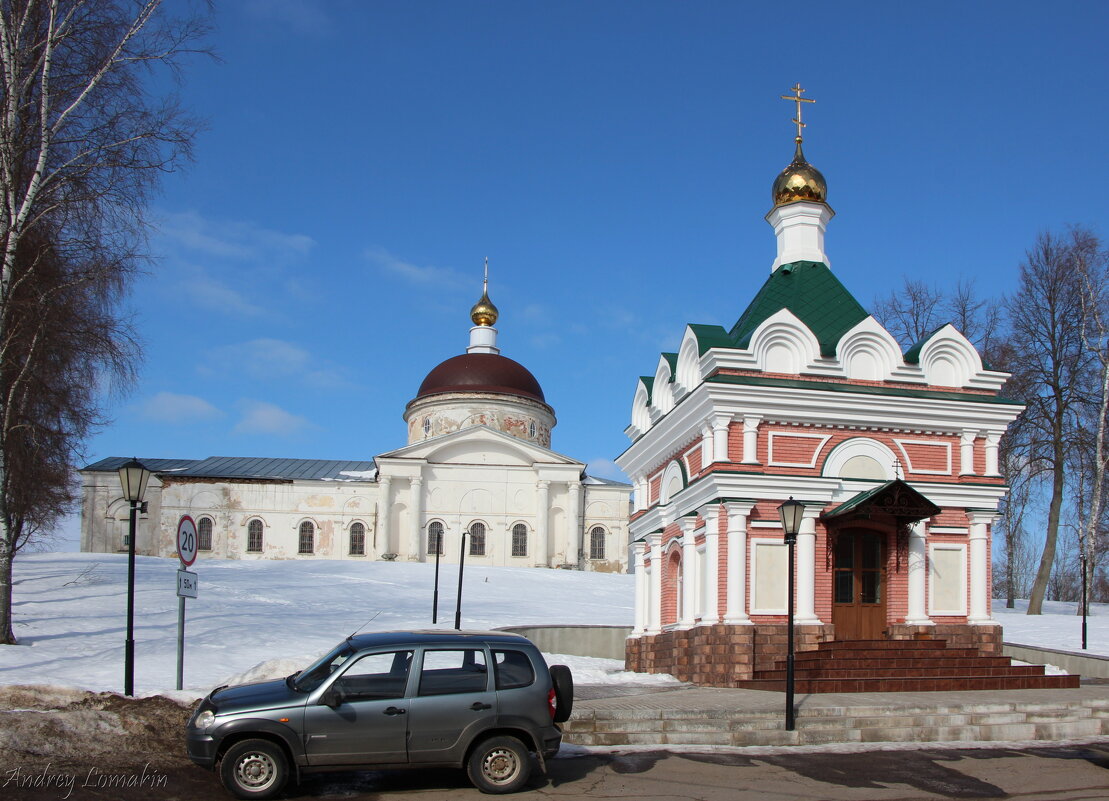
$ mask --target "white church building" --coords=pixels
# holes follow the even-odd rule
[[[434,560],[457,563],[464,547],[466,563],[505,566],[564,568],[626,573],[628,561],[629,484],[587,476],[583,463],[550,449],[556,415],[531,371],[500,353],[494,326],[499,312],[489,298],[487,289],[472,310],[469,348],[431,369],[403,414],[409,432],[407,445],[365,461],[230,457],[200,459],[140,458],[153,473],[146,496],[148,507],[138,526],[136,548],[139,554],[173,557],[178,520],[190,514],[198,529],[200,558]],[[123,499],[117,471],[127,458],[110,456],[82,469],[82,551],[119,553],[128,547],[129,504]]]

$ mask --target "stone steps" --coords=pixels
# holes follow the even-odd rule
[[[818,648],[795,655],[794,690],[798,693],[928,692],[945,691],[1074,688],[1079,687],[1079,677],[1063,675],[1045,676],[1043,666],[1013,666],[1007,657],[983,656],[973,649],[947,648],[944,640],[877,640],[873,641],[835,641],[821,643]],[[785,691],[786,662],[779,659],[774,668],[755,671],[752,679],[736,681],[736,686],[752,690]]]
[[[1109,699],[1091,699],[1083,703],[1053,705],[1012,703],[925,707],[869,706],[802,709],[798,712],[795,731],[785,731],[783,712],[729,710],[621,709],[581,709],[563,726],[566,743],[605,746],[634,745],[711,745],[738,746],[801,745],[861,742],[948,742],[1075,739],[1109,734]]]

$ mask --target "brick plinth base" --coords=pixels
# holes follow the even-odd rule
[[[709,686],[729,687],[751,678],[756,670],[769,669],[777,660],[785,658],[788,632],[786,624],[775,624],[699,626],[688,630],[675,630],[626,640],[626,670],[649,673],[668,673],[683,681]],[[795,626],[795,651],[814,650],[820,642],[832,639],[834,630],[831,625]]]
[[[890,624],[887,631],[888,638],[897,640],[932,639],[946,641],[947,647],[955,649],[964,648],[977,649],[982,656],[1000,656],[1002,652],[1002,629],[1001,625],[987,626],[979,626],[967,624],[939,624],[928,626],[901,624]]]

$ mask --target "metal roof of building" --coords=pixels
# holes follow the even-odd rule
[[[274,479],[295,480],[372,481],[376,475],[376,465],[373,461],[300,459],[263,457],[210,457],[202,460],[168,459],[140,459],[153,473],[202,478]],[[82,470],[93,472],[114,472],[129,459],[124,457],[109,457],[86,467]]]

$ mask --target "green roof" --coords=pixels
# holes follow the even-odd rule
[[[868,312],[863,308],[822,262],[800,261],[782,265],[773,272],[728,334],[736,347],[747,348],[753,333],[764,321],[783,309],[787,309],[805,324],[818,340],[822,357],[834,357],[839,340],[845,333],[869,316]]]
[[[799,379],[791,379],[746,375],[718,375],[708,377],[705,382],[802,389],[859,394],[870,394],[996,404],[1011,405],[1024,405],[1019,401],[992,395],[928,389],[917,389],[896,386],[866,385]]]
[[[647,392],[647,404],[650,405],[652,401],[653,385],[654,380],[653,376],[640,376],[639,380],[644,386]]]
[[[938,333],[942,328],[946,327],[947,323],[945,323],[925,335],[910,348],[904,355],[904,360],[906,364],[918,364],[921,352],[926,343]]]
[[[670,374],[671,372],[669,383],[673,383],[675,379],[677,362],[677,353],[664,352],[660,355],[666,360],[670,368]]]
[[[692,324],[687,325],[693,332],[698,344],[698,355],[702,355],[712,348],[723,348],[734,349],[736,344],[723,327],[718,325]]]
[[[918,520],[936,515],[941,511],[939,507],[909,484],[900,479],[895,479],[854,496],[821,516],[825,519],[838,518],[872,505],[880,511],[887,511],[913,517]],[[878,504],[879,496],[890,491],[893,496],[881,499],[886,503]]]

